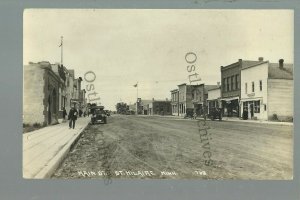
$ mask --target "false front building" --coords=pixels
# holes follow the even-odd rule
[[[293,64],[284,64],[284,60],[280,59],[278,63],[269,63],[269,61],[265,61],[255,65],[243,66],[241,70],[241,108],[240,115],[245,119],[274,120],[278,119],[281,120],[288,121],[292,120],[293,116]]]

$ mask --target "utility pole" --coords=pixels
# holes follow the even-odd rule
[[[138,82],[133,86],[137,88],[137,92],[136,105],[136,115],[138,115]]]
[[[63,65],[63,36],[61,36],[61,44],[59,46],[61,49],[61,65]]]

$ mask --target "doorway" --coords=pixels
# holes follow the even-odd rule
[[[49,94],[48,99],[48,124],[51,124],[51,99]]]

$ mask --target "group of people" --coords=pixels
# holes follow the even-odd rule
[[[82,117],[82,114],[85,118],[86,114],[86,113],[81,110],[82,109],[77,110],[74,105],[72,105],[68,115],[69,125],[69,129],[73,128],[73,129],[75,128],[75,124],[78,117]],[[67,112],[65,108],[63,110],[63,117],[64,121],[67,115]]]

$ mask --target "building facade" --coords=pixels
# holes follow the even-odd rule
[[[53,68],[49,62],[44,61],[37,63],[30,63],[23,68],[24,73],[23,100],[23,123],[30,124],[38,123],[44,125],[54,124],[58,123],[58,119],[62,117],[59,112],[60,108],[59,101],[59,93],[64,87],[64,83],[58,75],[54,72]]]
[[[185,84],[182,84],[178,85],[178,108],[179,116],[185,116],[189,114],[193,113],[194,108],[193,104],[192,99],[193,86],[192,85],[188,85],[184,83]]]
[[[208,110],[208,114],[210,114],[211,110],[213,110],[217,108],[221,108],[221,87],[220,85],[216,85],[218,86],[213,88],[208,89],[208,95],[207,102]]]
[[[250,66],[256,65],[264,62],[262,57],[261,57],[256,61],[245,60],[239,59],[237,63],[233,63],[227,66],[221,66],[221,83],[222,81],[221,96],[222,108],[223,116],[232,117],[240,117],[240,109],[241,87],[241,69]]]
[[[172,111],[172,115],[177,116],[179,116],[179,90],[177,89],[175,89],[171,91],[171,103]]]
[[[24,74],[23,81],[24,79],[23,96],[23,123],[28,124],[32,124],[37,123],[45,125],[55,124],[61,122],[63,118],[63,109],[65,108],[68,114],[71,107],[72,101],[76,96],[76,93],[74,85],[75,81],[74,76],[74,70],[67,70],[63,65],[57,64],[51,64],[47,61],[41,61],[43,62],[33,63],[31,62],[23,67]]]
[[[154,100],[148,104],[148,115],[170,115],[172,114],[172,110],[171,101],[167,100]]]
[[[293,117],[293,64],[284,64],[283,59],[280,59],[279,63],[270,63],[267,61],[259,63],[255,65],[243,66],[241,72],[241,107],[240,116],[247,116],[243,119],[247,119],[270,120],[274,118],[274,117],[280,120],[285,120]]]

